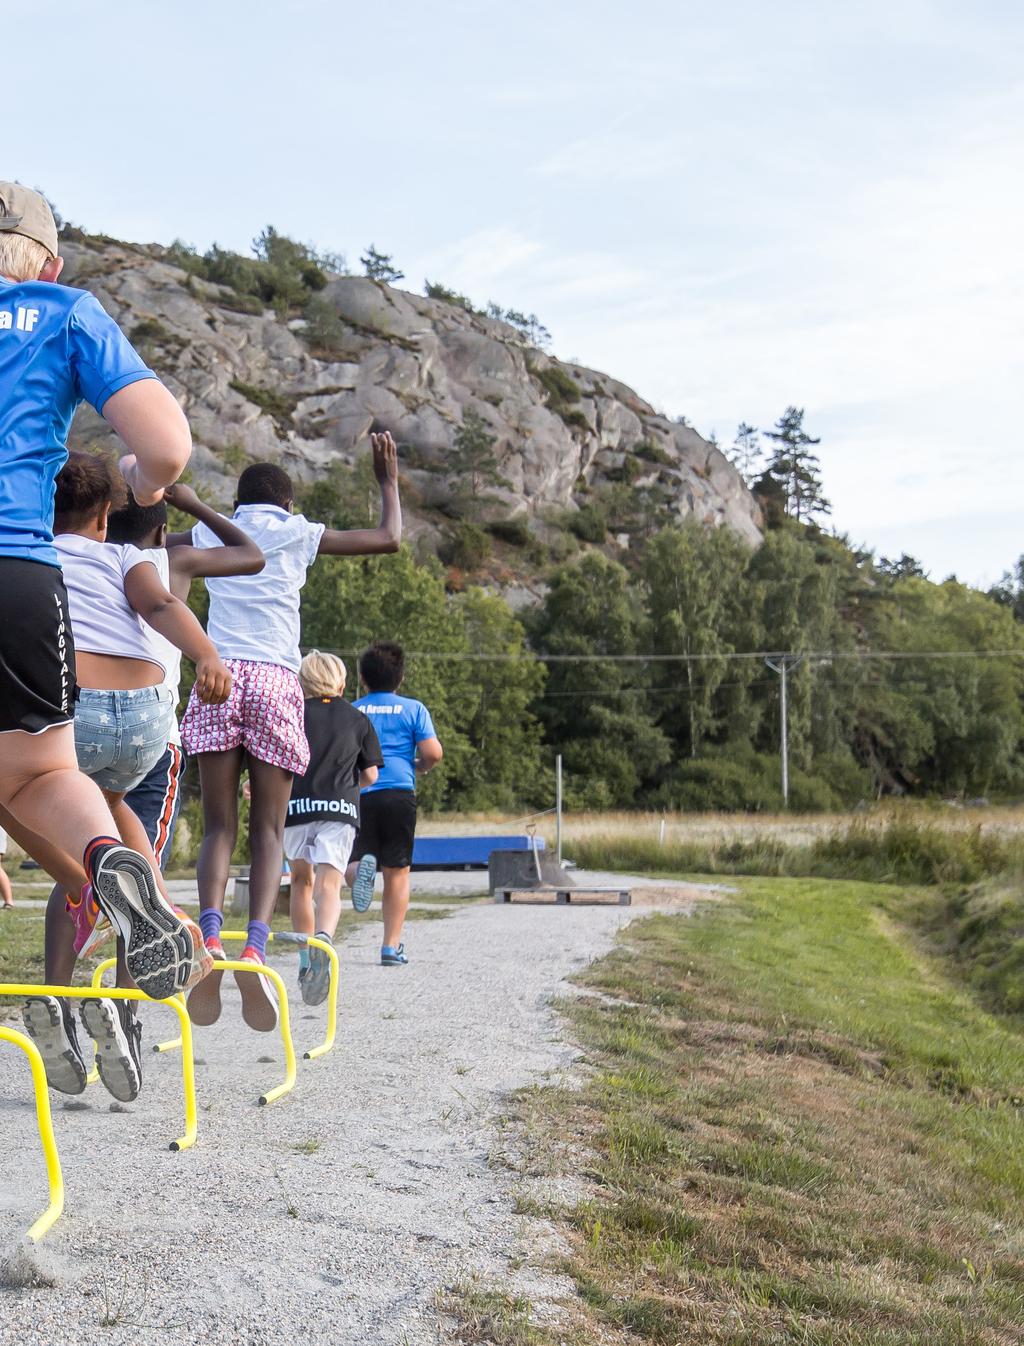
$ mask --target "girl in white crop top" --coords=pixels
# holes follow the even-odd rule
[[[175,710],[173,696],[164,684],[167,656],[155,632],[196,662],[198,695],[205,702],[218,705],[229,697],[232,677],[190,609],[170,593],[151,559],[136,547],[104,544],[110,508],[124,502],[126,488],[117,470],[106,458],[73,451],[57,479],[54,527],[55,541],[67,588],[78,692],[73,722],[79,767],[99,784],[111,806],[123,842],[154,860],[145,831],[123,801],[125,793],[142,779],[164,751]],[[78,905],[72,897],[73,914],[79,926]]]

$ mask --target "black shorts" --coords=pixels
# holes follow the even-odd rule
[[[352,859],[357,860],[368,854],[375,855],[378,867],[403,868],[411,866],[417,814],[417,797],[414,791],[393,789],[362,793],[360,800],[360,821]]]
[[[72,721],[75,689],[75,655],[68,612],[68,600],[61,570],[50,564],[0,556],[0,732],[22,730],[34,733]]]

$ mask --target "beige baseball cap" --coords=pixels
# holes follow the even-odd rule
[[[35,191],[14,183],[0,181],[0,232],[10,232],[20,234],[40,244],[54,256],[58,254],[58,233],[52,210],[43,196]]]

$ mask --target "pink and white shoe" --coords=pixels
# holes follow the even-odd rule
[[[75,927],[74,950],[77,957],[86,956],[95,952],[104,944],[115,937],[115,931],[96,903],[92,883],[87,883],[82,889],[77,902],[69,896],[66,901],[66,910],[71,916]]]
[[[257,973],[236,971],[234,975],[241,994],[243,1021],[254,1031],[273,1032],[278,1024],[279,1009],[276,989],[270,979]],[[247,945],[240,956],[239,961],[256,967],[265,966],[266,960],[254,947]]]
[[[198,1026],[210,1026],[218,1020],[222,1011],[221,988],[223,972],[217,969],[216,962],[225,960],[226,955],[220,939],[214,936],[203,943],[204,952],[209,961],[209,970],[193,987],[188,997],[187,1004],[188,1013],[193,1023]]]

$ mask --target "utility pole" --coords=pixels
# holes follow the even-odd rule
[[[562,822],[563,788],[562,756],[559,752],[556,757],[556,856],[558,867],[562,865]]]
[[[765,658],[765,665],[780,675],[781,682],[780,747],[781,756],[782,790],[784,807],[788,808],[789,796],[788,728],[787,676],[789,669],[797,667],[802,661],[803,655],[780,654]]]

